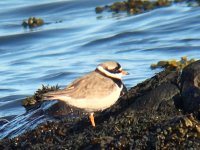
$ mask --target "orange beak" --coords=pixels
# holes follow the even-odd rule
[[[129,73],[123,70],[121,70],[121,74],[124,75],[128,75]]]

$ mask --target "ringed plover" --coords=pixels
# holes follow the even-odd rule
[[[113,105],[118,99],[123,88],[122,77],[123,76],[129,74],[125,71],[124,71],[119,63],[114,61],[108,61],[98,65],[95,70],[86,75],[79,78],[74,81],[64,89],[59,91],[51,92],[44,94],[44,98],[48,100],[60,100],[65,102],[69,105],[79,108],[83,109],[91,114],[89,116],[92,126],[95,127],[94,114],[94,112],[98,111],[103,110]]]

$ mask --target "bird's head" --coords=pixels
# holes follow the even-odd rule
[[[121,77],[128,74],[128,72],[124,71],[119,63],[114,61],[108,61],[106,62],[105,62],[101,64],[98,65],[96,69],[105,75],[112,78],[119,79],[121,80],[123,78]]]

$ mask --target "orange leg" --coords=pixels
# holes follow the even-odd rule
[[[91,123],[94,128],[95,126],[94,113],[90,113],[89,118]]]

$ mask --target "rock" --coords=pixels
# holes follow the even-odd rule
[[[199,122],[191,115],[182,115],[184,116],[175,117],[164,123],[159,125],[160,131],[157,132],[155,136],[156,136],[156,141],[154,146],[162,149],[166,148],[168,149],[170,143],[176,149],[195,148],[199,148],[200,144],[199,145],[200,139],[198,133]],[[193,140],[197,140],[199,142],[193,142],[195,141]],[[175,142],[178,141],[178,143]]]
[[[95,9],[96,13],[101,13],[101,12],[106,10],[108,11],[117,12],[115,13],[126,11],[131,14],[137,14],[142,13],[147,11],[152,10],[156,8],[164,7],[168,6],[172,4],[172,2],[168,0],[158,0],[154,1],[138,0],[127,0],[129,1],[115,2],[113,4],[104,6],[104,7],[97,6]]]
[[[40,18],[33,17],[29,17],[28,19],[23,21],[22,24],[23,27],[27,27],[31,28],[40,26],[44,24],[44,20]]]
[[[181,3],[185,2],[189,7],[200,6],[200,0],[195,0],[191,1],[185,0],[155,0],[151,1],[145,0],[128,0],[120,2],[115,2],[109,5],[101,6],[97,6],[95,9],[96,13],[100,13],[104,11],[119,13],[120,12],[126,12],[132,15],[134,15],[142,13],[163,7],[167,7],[172,5],[173,4],[177,3]],[[178,66],[174,66],[175,68]]]
[[[136,99],[134,103],[131,105],[133,105],[132,107],[136,110],[144,109],[146,106],[146,109],[158,109],[159,105],[164,101],[172,100],[176,95],[180,94],[180,92],[177,86],[173,84],[168,82],[165,82],[163,83],[154,89],[150,91],[146,94]]]
[[[191,64],[184,68],[181,77],[181,91],[183,106],[184,111],[191,113],[194,113],[198,115],[200,110],[200,60],[197,61]]]
[[[104,8],[105,7],[96,7],[95,10],[96,13],[100,13],[103,12]]]
[[[24,114],[7,123],[5,128],[0,128],[0,135],[2,136],[7,134],[0,142],[0,149],[83,149],[154,149],[199,149],[200,145],[200,124],[193,114],[189,115],[185,115],[180,109],[182,109],[182,97],[189,87],[198,86],[196,79],[194,84],[192,84],[193,80],[192,76],[186,79],[185,78],[188,74],[198,76],[198,72],[200,65],[199,63],[194,63],[185,68],[181,76],[181,86],[179,86],[181,71],[172,71],[166,70],[161,72],[132,88],[118,100],[116,104],[102,112],[95,113],[96,128],[91,127],[87,115],[82,110],[75,108],[71,108],[63,103],[59,103],[56,101],[40,101],[34,105]],[[191,74],[190,71],[198,69]],[[187,68],[194,68],[188,70]],[[15,124],[15,129],[13,129]]]

